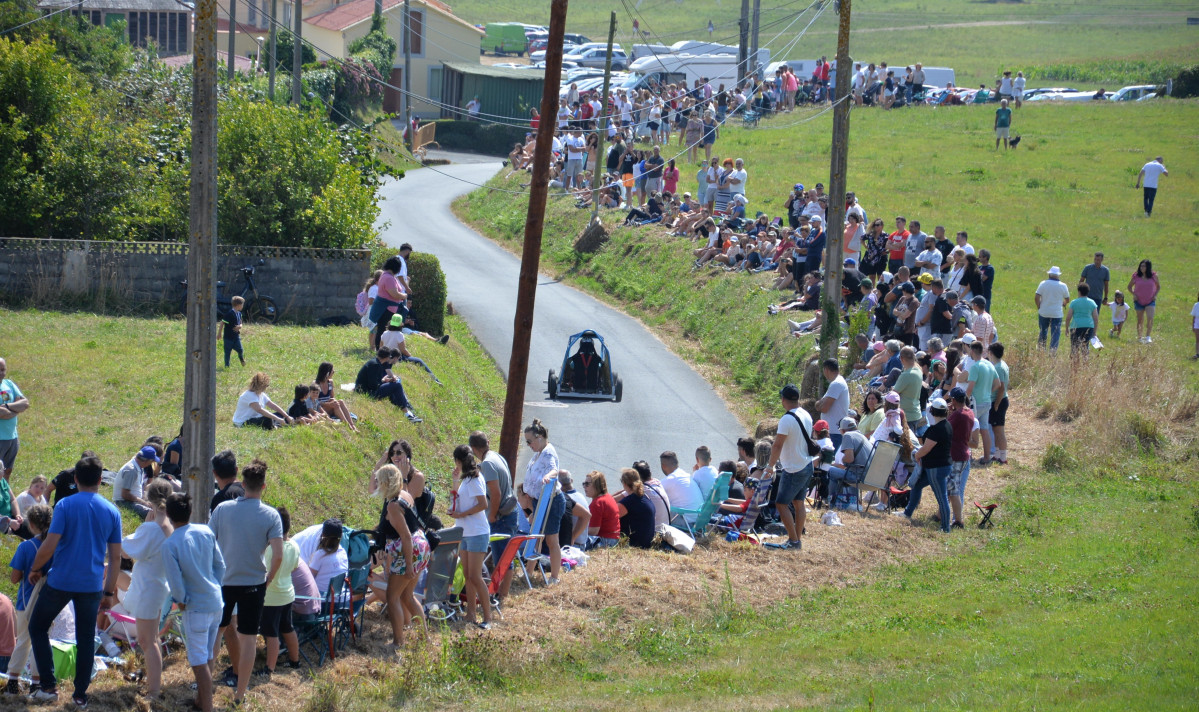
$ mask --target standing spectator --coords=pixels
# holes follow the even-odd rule
[[[211,665],[214,659],[222,613],[222,594],[221,585],[225,572],[225,564],[215,536],[210,528],[203,524],[191,524],[192,502],[189,494],[172,494],[167,500],[166,513],[175,531],[163,546],[164,564],[171,597],[182,612],[188,662],[196,681],[197,696],[193,706],[202,712],[213,712],[213,685]]]
[[[256,644],[266,592],[282,565],[282,522],[278,511],[262,502],[262,497],[266,487],[267,464],[257,458],[241,471],[245,495],[240,500],[221,503],[211,514],[210,526],[216,537],[226,566],[221,588],[224,607],[221,618],[221,637],[227,631],[236,607],[236,644],[227,646],[231,664],[224,677],[226,686],[236,687],[234,702],[239,705],[244,700],[253,667]],[[264,563],[262,552],[269,547],[272,553],[269,568]]]
[[[677,193],[678,180],[680,175],[674,157],[668,161],[667,166],[663,173],[663,181],[664,191],[670,193],[671,196],[675,196]]]
[[[161,697],[162,653],[158,641],[162,612],[169,592],[163,554],[163,545],[174,531],[166,514],[167,499],[174,493],[170,482],[157,478],[146,487],[145,497],[150,507],[143,524],[122,542],[123,555],[134,561],[130,584],[122,603],[135,619],[137,636],[146,664],[147,696],[150,700]]]
[[[702,124],[702,141],[705,152],[705,160],[710,160],[713,146],[719,135],[719,124],[715,115],[711,111],[705,112]]]
[[[1050,352],[1055,354],[1060,340],[1061,325],[1065,307],[1070,297],[1070,290],[1060,279],[1061,271],[1059,267],[1053,265],[1048,271],[1048,278],[1040,283],[1035,294],[1035,303],[1038,309],[1039,334],[1038,345],[1044,347],[1047,335],[1051,332],[1050,343]]]
[[[474,121],[478,121],[481,108],[481,104],[477,95],[476,95],[466,104],[467,116],[468,120]]]
[[[475,431],[470,434],[468,443],[475,457],[487,491],[488,502],[487,515],[491,535],[515,536],[518,519],[516,510],[518,505],[512,490],[512,479],[507,462],[499,453],[490,450],[488,437],[482,431]],[[491,544],[492,566],[497,566],[506,544],[506,540],[500,540]],[[506,595],[511,582],[510,576],[504,578],[498,597],[502,600]]]
[[[923,245],[924,249],[915,256],[914,268],[918,268],[920,275],[927,274],[933,277],[938,277],[943,259],[941,252],[935,246],[935,238],[929,236],[925,236]]]
[[[947,488],[951,470],[951,450],[952,428],[946,418],[948,414],[948,405],[943,398],[934,398],[929,405],[929,425],[922,436],[922,447],[912,455],[921,464],[915,481],[912,485],[908,504],[903,514],[910,519],[920,503],[922,493],[925,487],[931,486],[938,504],[941,530],[946,533],[950,532],[951,522],[951,514],[947,493]]]
[[[230,450],[226,449],[213,456],[211,463],[217,490],[210,500],[210,513],[220,504],[226,501],[233,501],[245,495],[245,490],[237,478],[238,473],[236,455]]]
[[[918,436],[922,435],[927,422],[922,413],[920,405],[921,393],[923,385],[923,374],[916,362],[916,353],[914,347],[906,346],[901,349],[899,354],[902,370],[893,388],[900,398],[900,405],[909,426]]]
[[[388,556],[387,573],[387,615],[392,627],[393,639],[389,646],[394,652],[404,645],[406,625],[409,621],[419,619],[423,626],[425,620],[421,606],[415,599],[414,592],[420,574],[428,568],[430,549],[423,530],[423,523],[416,513],[412,497],[405,489],[399,469],[393,465],[384,465],[375,472],[378,484],[377,493],[384,501],[377,530],[380,545]]]
[[[977,294],[970,302],[974,313],[971,331],[985,349],[995,338],[995,328],[993,319],[990,314],[986,312],[986,297]]]
[[[1142,343],[1152,343],[1151,333],[1153,326],[1156,302],[1156,297],[1160,290],[1160,284],[1157,273],[1153,270],[1151,260],[1145,259],[1139,263],[1137,270],[1131,278],[1127,288],[1133,295],[1137,321],[1138,341]],[[1142,338],[1142,326],[1146,327]]]
[[[1022,71],[1018,71],[1016,77],[1013,81],[1013,97],[1016,108],[1021,108],[1023,97],[1026,81]]]
[[[1094,255],[1094,261],[1083,268],[1080,275],[1079,285],[1087,284],[1089,288],[1089,296],[1097,305],[1099,309],[1108,304],[1108,294],[1110,278],[1110,271],[1103,263],[1105,254],[1097,251]]]
[[[20,695],[19,679],[24,673],[30,653],[29,618],[39,593],[44,586],[44,581],[36,587],[31,581],[32,565],[51,525],[53,510],[44,503],[29,508],[26,513],[30,531],[34,537],[19,544],[10,563],[10,583],[19,583],[15,605],[15,644],[6,669],[9,676],[5,694]]]
[[[745,195],[746,191],[747,175],[742,158],[736,158],[734,164],[734,169],[728,174],[725,182],[728,190],[734,197],[738,195]]]
[[[699,486],[692,480],[691,474],[679,468],[678,456],[672,451],[664,451],[660,456],[660,465],[663,475],[662,484],[672,505],[680,509],[697,510],[702,506],[704,500]],[[687,515],[683,517],[690,524],[694,524],[694,515]]]
[[[995,404],[1001,401],[1006,394],[1006,386],[995,367],[985,356],[985,350],[977,340],[969,344],[969,353],[971,364],[969,368],[965,393],[974,400],[974,411],[980,418],[980,425],[983,454],[978,464],[985,466],[991,462],[993,446],[993,435],[989,415]]]
[[[476,624],[485,631],[491,628],[492,614],[488,589],[482,575],[485,557],[489,549],[490,532],[487,517],[488,498],[486,488],[473,453],[467,445],[458,445],[453,452],[455,466],[452,473],[452,490],[456,493],[447,512],[463,530],[460,550],[465,578],[465,621],[474,626],[476,603],[482,607],[482,622]]]
[[[998,149],[1001,139],[1006,150],[1009,145],[1009,137],[1012,115],[1011,109],[1008,107],[1008,99],[1001,99],[1000,106],[995,113],[994,126],[996,138],[995,148]]]
[[[1003,360],[1004,348],[1002,343],[997,342],[991,344],[986,351],[986,357],[995,368],[997,379],[1002,386],[1002,397],[996,402],[989,415],[985,414],[993,436],[994,444],[994,453],[991,460],[1000,464],[1007,464],[1007,444],[1005,430],[1006,413],[1009,407],[1010,377],[1009,365]]]
[[[1157,156],[1151,161],[1145,164],[1139,172],[1135,188],[1141,188],[1143,182],[1143,206],[1146,217],[1150,217],[1153,209],[1157,190],[1159,177],[1163,175],[1168,176],[1168,171],[1164,165],[1162,156]]]
[[[404,259],[397,255],[387,259],[383,265],[378,284],[378,291],[368,313],[368,319],[375,324],[376,338],[374,343],[381,343],[381,338],[391,320],[393,314],[407,315],[407,310],[402,306],[408,296],[400,280],[406,266]]]
[[[1199,297],[1193,306],[1190,314],[1192,318],[1192,326],[1196,342],[1196,352],[1192,359],[1195,360],[1199,360]]]
[[[225,367],[229,368],[231,355],[235,350],[238,355],[241,365],[245,366],[244,352],[241,340],[241,333],[243,322],[244,297],[234,295],[231,300],[231,308],[220,317],[223,339]]]
[[[822,370],[824,377],[829,383],[825,393],[816,405],[817,409],[828,422],[840,423],[848,414],[850,406],[850,398],[848,386],[844,378],[840,373],[838,359],[830,358],[823,361]],[[841,433],[829,436],[835,448],[841,445]]]
[[[652,154],[645,159],[646,167],[646,187],[645,194],[650,196],[662,190],[662,174],[665,161],[661,156],[659,147],[656,144],[652,149]]]
[[[300,668],[299,644],[292,620],[293,606],[296,599],[296,592],[294,584],[294,573],[301,564],[299,547],[289,538],[290,526],[290,512],[281,506],[276,509],[280,517],[283,533],[282,562],[277,574],[266,592],[260,626],[260,631],[266,642],[266,653],[263,667],[256,674],[269,679],[277,665],[281,639],[287,642],[288,667],[294,669]],[[269,546],[263,553],[263,565],[269,567],[272,551]]]
[[[950,528],[964,529],[962,511],[965,489],[971,466],[971,456],[970,449],[976,439],[972,436],[978,427],[979,422],[974,411],[966,406],[967,396],[965,390],[956,386],[949,393],[948,407],[949,411],[948,419],[952,432],[951,449],[951,470],[947,486],[948,497],[953,520]]]
[[[1122,291],[1117,289],[1114,293],[1113,300],[1110,305],[1112,313],[1112,327],[1108,335],[1118,337],[1122,334],[1122,328],[1127,318],[1130,307],[1125,301],[1124,295]]]
[[[160,461],[153,446],[147,445],[139,450],[130,461],[120,468],[115,477],[113,499],[115,504],[144,521],[150,509],[149,503],[143,496],[144,468],[149,467],[152,463]]]
[[[889,253],[888,270],[894,273],[902,266],[906,265],[906,251],[911,234],[906,227],[907,222],[905,216],[897,216],[895,220],[896,230],[888,236],[887,245]]]
[[[524,430],[525,441],[534,454],[527,465],[523,485],[524,494],[532,500],[532,509],[536,512],[538,500],[544,497],[551,497],[545,520],[547,524],[544,532],[531,532],[545,535],[545,545],[549,552],[551,567],[551,575],[547,582],[551,585],[559,583],[561,572],[561,547],[558,532],[554,525],[562,520],[566,507],[566,499],[559,486],[558,478],[560,466],[556,450],[548,441],[548,431],[542,422],[535,418]]]
[[[1069,303],[1065,318],[1069,326],[1072,351],[1073,356],[1085,355],[1088,351],[1098,323],[1098,308],[1094,301],[1089,298],[1090,288],[1085,282],[1077,286],[1078,297]]]
[[[19,452],[18,424],[18,416],[29,408],[30,403],[15,383],[7,377],[7,364],[5,358],[0,358],[0,475],[7,481],[11,476]]]
[[[981,288],[977,295],[985,296],[986,302],[986,310],[989,314],[990,309],[995,272],[994,266],[990,264],[991,254],[989,250],[984,248],[979,250],[978,255],[979,260],[978,267]]]
[[[280,425],[294,423],[292,418],[265,394],[270,382],[270,377],[259,371],[252,378],[244,392],[239,396],[232,419],[233,424],[238,427],[249,425],[271,430]]]
[[[119,569],[122,533],[120,515],[117,509],[98,493],[103,467],[99,459],[93,457],[79,460],[75,466],[76,494],[61,501],[56,507],[49,531],[29,569],[29,580],[36,585],[52,557],[55,564],[50,570],[29,619],[29,631],[36,667],[40,674],[40,688],[30,694],[33,702],[57,702],[58,696],[49,631],[56,617],[69,602],[74,604],[77,655],[73,700],[77,708],[88,703],[87,691],[92,678],[96,621],[100,610],[108,610],[115,602],[115,587]]]
[[[806,518],[805,498],[813,473],[814,447],[809,434],[812,428],[811,418],[804,409],[799,407],[799,390],[794,384],[787,384],[780,391],[780,400],[786,412],[779,420],[776,438],[771,449],[769,461],[766,465],[766,476],[773,476],[776,464],[781,466],[775,503],[780,519],[787,531],[788,539],[782,548],[802,550],[802,535]],[[794,504],[794,514],[789,508]]]

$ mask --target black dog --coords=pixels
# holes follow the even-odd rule
[[[1021,135],[1016,135],[1018,136],[1013,137],[1009,140],[1008,144],[1010,148],[1016,148],[1021,140]]]

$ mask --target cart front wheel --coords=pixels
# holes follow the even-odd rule
[[[619,376],[615,376],[614,397],[615,402],[621,402],[622,399],[623,383]]]
[[[558,378],[556,373],[552,368],[549,372],[547,380],[547,388],[550,400],[552,400],[556,398],[558,391]]]

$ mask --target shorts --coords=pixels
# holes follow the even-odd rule
[[[189,666],[194,667],[208,664],[212,657],[221,625],[222,612],[202,612],[185,609],[182,613],[182,621],[186,642],[187,657]]]
[[[566,505],[566,500],[565,495],[560,492],[556,492],[548,507],[545,520],[547,524],[541,533],[544,533],[547,537],[552,536],[557,534],[557,524],[553,524],[561,521],[565,513]],[[533,508],[536,512],[536,501]]]
[[[236,629],[238,634],[258,636],[267,585],[264,583],[246,586],[230,585],[222,586],[222,594],[224,605],[220,620],[220,628],[229,626],[236,606],[238,619]]]
[[[796,472],[791,472],[783,470],[778,474],[779,480],[778,489],[775,499],[776,505],[785,505],[795,500],[804,499],[813,475],[813,466],[810,461],[804,468]]]
[[[3,467],[11,469],[16,461],[19,450],[19,438],[15,438],[10,440],[0,440],[0,463],[3,463]]]
[[[949,479],[948,477],[946,492],[950,496],[955,495],[959,497],[964,497],[964,492],[970,469],[970,461],[955,461],[951,463]]]
[[[645,181],[645,188],[647,192],[653,192],[660,191],[662,186],[662,180],[659,178],[650,178]]]
[[[1009,138],[1010,127],[997,127],[995,130],[995,134],[997,139],[1005,139]]]
[[[1142,311],[1148,308],[1156,306],[1156,298],[1146,305],[1142,305],[1134,299],[1134,307],[1136,311]]]
[[[704,200],[705,203],[714,203],[718,191],[718,187],[707,187]]]
[[[277,638],[284,634],[294,633],[292,618],[292,603],[278,606],[264,606],[261,617],[259,631],[262,636],[268,638]]]
[[[989,414],[992,408],[992,402],[979,402],[976,398],[975,403],[975,413],[983,413],[988,416],[978,418],[981,432],[988,432],[991,430],[991,426],[989,422]]]
[[[486,534],[470,536],[463,537],[460,546],[461,551],[472,553],[484,553],[488,551],[490,540],[490,535]]]
[[[1005,427],[1006,417],[1006,413],[1008,409],[1009,403],[1008,397],[1005,396],[993,410],[991,410],[987,421],[992,428],[997,427]]]
[[[412,532],[412,552],[413,560],[412,573],[418,574],[427,569],[431,557],[429,545],[423,531]],[[397,538],[388,542],[386,549],[387,553],[391,555],[391,564],[389,570],[390,574],[402,576],[407,574],[407,565],[403,556],[401,540]]]
[[[657,121],[650,121],[646,123],[648,127],[651,131],[656,131],[659,129],[660,125]]]

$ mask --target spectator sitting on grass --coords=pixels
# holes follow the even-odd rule
[[[294,423],[306,425],[310,425],[318,421],[320,415],[323,415],[323,411],[319,412],[310,409],[307,402],[309,397],[309,385],[305,384],[299,384],[295,386],[295,396],[292,404],[288,410],[288,415],[292,418]]]
[[[650,548],[656,532],[656,506],[646,494],[645,485],[637,471],[631,468],[622,468],[621,473],[621,482],[624,490],[616,507],[620,518],[621,532],[628,536],[630,546],[646,549]]]
[[[157,460],[157,455],[152,446],[146,445],[139,450],[132,459],[117,472],[114,482],[114,492],[113,496],[114,504],[136,515],[139,519],[144,520],[150,509],[149,502],[143,496],[144,468]]]
[[[388,399],[396,406],[403,409],[408,420],[415,423],[422,422],[422,419],[415,415],[405,393],[401,382],[391,371],[391,365],[399,359],[399,352],[382,345],[378,350],[375,358],[366,362],[359,371],[355,383],[355,390],[376,399]]]
[[[270,382],[270,377],[259,371],[252,378],[246,390],[239,397],[232,419],[235,426],[242,427],[249,425],[271,430],[280,425],[292,423],[292,419],[265,394]]]
[[[315,382],[317,389],[317,403],[329,418],[335,418],[347,423],[353,431],[357,432],[355,417],[349,410],[347,405],[343,400],[335,398],[333,390],[334,386],[333,376],[335,372],[333,365],[329,362],[323,362],[319,364]]]

